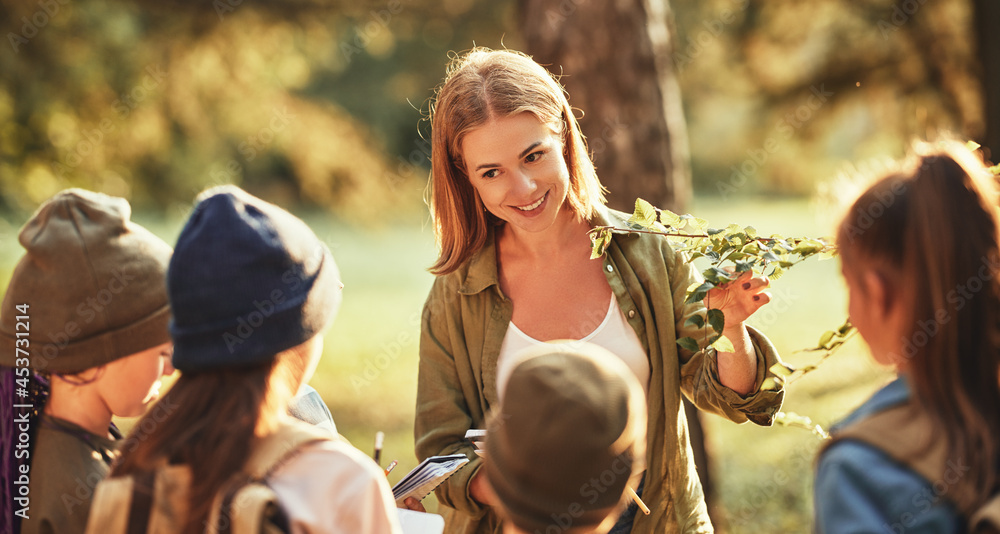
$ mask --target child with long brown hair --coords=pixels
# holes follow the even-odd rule
[[[833,430],[834,440],[820,455],[815,485],[816,530],[823,533],[851,532],[934,533],[964,532],[975,510],[997,493],[1000,438],[1000,221],[997,184],[980,159],[963,145],[953,142],[918,145],[905,165],[876,182],[854,202],[840,226],[838,238],[844,276],[849,289],[849,315],[877,361],[897,368],[899,376]]]
[[[313,373],[322,352],[322,332],[332,321],[340,302],[340,276],[329,250],[300,219],[231,185],[203,192],[179,237],[166,279],[173,315],[174,365],[182,374],[161,402],[165,413],[151,413],[137,424],[128,448],[98,491],[88,532],[103,533],[123,505],[118,482],[131,479],[136,489],[144,481],[155,480],[151,505],[142,510],[140,524],[168,532],[213,532],[224,523],[248,518],[249,512],[233,507],[231,516],[213,515],[222,495],[234,496],[242,484],[249,482],[260,455],[277,455],[258,481],[273,490],[291,533],[399,532],[394,501],[382,470],[369,458],[342,439],[291,419],[287,412],[288,402]]]

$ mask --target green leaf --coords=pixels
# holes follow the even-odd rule
[[[707,296],[707,292],[717,286],[713,282],[706,281],[697,286],[694,282],[688,289],[685,303],[693,303],[702,301]]]
[[[757,232],[755,228],[751,226],[746,226],[743,230],[746,235],[750,238],[752,239],[757,237]]]
[[[725,270],[715,266],[711,266],[703,272],[703,275],[706,280],[711,282],[716,285],[720,285],[735,279],[734,275]]]
[[[773,281],[777,280],[783,276],[785,271],[780,266],[774,266],[771,272],[767,275],[769,279]]]
[[[826,247],[823,243],[813,240],[806,239],[796,245],[791,251],[792,253],[807,256],[821,251]]]
[[[817,347],[825,347],[833,338],[837,334],[833,331],[825,331],[821,336],[818,343]]]
[[[610,228],[599,228],[591,233],[591,237],[593,245],[592,250],[591,259],[596,259],[602,257],[611,241],[612,233]]]
[[[672,226],[677,227],[681,221],[681,217],[675,213],[669,210],[661,209],[660,212],[659,218],[662,223],[668,226]]]
[[[724,232],[725,231],[724,229],[708,228],[706,233],[710,236],[714,236]]]
[[[691,352],[697,352],[701,349],[695,339],[691,337],[685,337],[677,340],[677,344],[681,347]]]
[[[731,341],[724,335],[720,335],[712,344],[711,346],[715,348],[719,352],[735,353],[735,348]]]
[[[657,220],[656,208],[650,203],[638,197],[635,202],[635,207],[634,212],[628,221],[630,223],[637,224],[646,227],[652,226]]]
[[[775,364],[770,367],[770,372],[778,376],[782,377],[786,377],[790,376],[795,373],[797,369],[789,364],[781,362]]]
[[[826,439],[830,436],[821,426],[814,423],[810,418],[790,412],[780,412],[775,415],[774,422],[776,425],[803,428],[812,432],[822,439]]]
[[[708,322],[712,327],[714,331],[721,334],[723,332],[725,324],[725,317],[723,312],[719,309],[709,309],[707,313],[707,318]]]
[[[766,260],[769,261],[775,261],[773,262],[781,261],[779,257],[772,252],[770,251],[766,251],[761,257]]]
[[[848,321],[838,329],[838,333],[842,336],[845,336],[854,329],[853,325]]]
[[[780,390],[783,384],[778,377],[766,377],[760,387],[760,391],[776,391]]]
[[[700,329],[704,327],[705,323],[705,319],[699,314],[694,314],[685,321],[685,326],[693,326]]]
[[[736,272],[741,273],[745,272],[752,271],[754,263],[753,261],[735,261],[735,268]]]

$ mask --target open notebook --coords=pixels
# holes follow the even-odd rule
[[[457,455],[433,456],[426,459],[401,479],[392,489],[397,504],[401,504],[405,499],[412,496],[422,501],[427,495],[459,469],[470,461],[465,454],[455,454]]]

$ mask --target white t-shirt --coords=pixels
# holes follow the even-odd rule
[[[394,500],[384,472],[371,458],[344,441],[325,441],[307,445],[270,476],[267,483],[272,487],[290,519],[293,534],[313,534],[402,533]]]
[[[576,341],[593,343],[620,357],[633,372],[647,395],[651,371],[648,356],[634,330],[628,323],[617,302],[616,297],[612,295],[607,314],[601,324],[590,334]],[[511,320],[502,343],[498,358],[498,385],[498,391],[502,392],[508,376],[512,370],[504,362],[514,360],[513,355],[529,347],[545,343],[529,336],[522,331]],[[572,346],[572,341],[566,344]]]

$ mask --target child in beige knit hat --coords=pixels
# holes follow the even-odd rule
[[[112,423],[112,416],[137,417],[157,398],[161,376],[173,372],[170,358],[172,347],[168,331],[169,311],[165,278],[172,247],[130,220],[131,208],[126,200],[74,188],[59,193],[43,204],[21,230],[18,239],[27,252],[17,264],[0,308],[0,366],[6,367],[0,375],[0,390],[3,424],[0,436],[0,491],[6,510],[0,521],[0,531],[32,534],[40,532],[81,533],[85,530],[94,488],[108,473],[121,437]]]
[[[607,533],[625,508],[627,487],[635,488],[644,467],[647,416],[643,391],[635,376],[622,360],[607,350],[589,343],[577,342],[539,344],[520,352],[498,370],[499,408],[491,417],[487,430],[484,470],[491,489],[500,504],[505,534]]]

